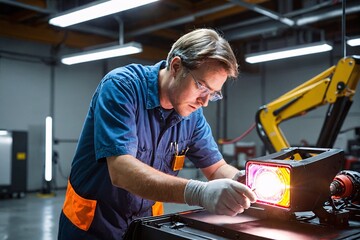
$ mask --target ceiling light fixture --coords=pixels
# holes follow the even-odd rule
[[[105,48],[97,49],[80,53],[63,56],[61,60],[62,63],[68,65],[76,64],[86,62],[92,61],[109,58],[133,54],[137,53],[142,52],[142,45],[138,43],[134,42],[128,42],[130,43],[118,45]]]
[[[355,46],[359,46],[360,44],[360,36],[347,40],[347,44],[353,47]]]
[[[313,43],[309,44],[296,46],[287,48],[280,49],[257,53],[251,54],[246,55],[245,58],[246,62],[253,64],[253,63],[257,63],[275,60],[294,57],[299,56],[317,53],[329,51],[333,50],[332,49],[332,47],[329,43],[325,42],[316,42],[318,43]]]
[[[50,19],[49,22],[50,24],[61,27],[65,27],[97,18],[109,15],[126,10],[144,5],[154,2],[159,0],[138,0],[134,1],[114,0],[108,1],[98,1],[94,3],[85,5],[65,12],[60,15]]]
[[[52,166],[53,146],[53,124],[52,117],[48,116],[47,118],[46,116],[45,127],[45,179],[48,183],[49,182],[52,180]]]
[[[3,136],[8,135],[9,132],[5,130],[0,130],[0,136]]]

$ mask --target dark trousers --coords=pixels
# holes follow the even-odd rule
[[[100,240],[100,239],[93,236],[88,232],[82,230],[73,225],[71,221],[65,216],[63,212],[61,212],[59,223],[58,240],[85,240],[83,239],[90,240]]]

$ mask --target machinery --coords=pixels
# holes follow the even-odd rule
[[[329,105],[321,131],[315,147],[320,148],[332,148],[343,123],[352,103],[352,99],[356,91],[356,88],[360,78],[360,56],[352,56],[341,59],[336,66],[330,68],[299,86],[259,109],[256,116],[256,127],[259,135],[265,146],[266,150],[270,153],[288,151],[290,146],[284,135],[279,127],[280,123],[291,118],[303,115],[322,105],[330,104]],[[333,179],[328,185],[331,191],[326,195],[330,197],[326,203],[331,207],[327,211],[320,205],[313,210],[321,223],[326,223],[334,225],[339,225],[348,224],[348,217],[359,219],[360,209],[360,172],[345,170],[339,171]],[[326,167],[321,165],[320,169],[307,168],[307,170],[320,175],[319,179],[314,181],[304,180],[310,184],[316,184],[319,180],[323,181],[332,175],[323,176],[319,171],[326,171]],[[315,155],[302,152],[298,152],[291,155],[291,160],[302,162],[306,159]],[[329,157],[327,163],[335,168],[336,164],[331,162]],[[272,153],[264,158],[272,159]],[[297,191],[302,192],[306,187]],[[321,205],[326,204],[322,200]],[[293,191],[293,185],[291,185]]]
[[[161,216],[144,218],[133,221],[129,227],[124,239],[144,239],[148,240],[163,239],[199,239],[206,240],[239,239],[350,239],[360,239],[360,173],[352,171],[339,171],[342,167],[344,159],[344,151],[337,149],[315,148],[300,148],[296,147],[284,149],[279,152],[247,161],[245,182],[258,195],[258,201],[243,213],[234,217],[214,215],[202,209],[194,210]],[[294,159],[295,154],[300,156],[304,159],[298,160]]]
[[[340,229],[329,226],[321,226],[311,220],[286,222],[284,221],[269,220],[260,216],[256,216],[245,213],[233,217],[227,216],[216,216],[200,209],[179,213],[166,215],[159,217],[151,217],[135,220],[132,222],[124,239],[127,240],[180,240],[184,239],[191,240],[226,240],[233,239],[238,240],[242,239],[257,240],[281,239],[285,240],[290,239],[312,240],[317,239],[341,239],[354,240],[360,238],[360,223],[354,221],[349,228]],[[305,214],[299,218],[307,219],[309,217]]]
[[[343,150],[337,149],[313,148],[304,148],[294,147],[285,149],[279,152],[250,160],[246,163],[246,185],[255,190],[258,197],[256,205],[260,208],[266,211],[266,215],[270,218],[274,218],[286,220],[296,219],[296,215],[300,212],[310,211],[314,213],[313,217],[317,217],[320,223],[335,226],[347,226],[350,220],[360,220],[360,173],[353,171],[340,171],[343,165],[345,159]],[[301,156],[302,160],[295,159],[295,155]]]
[[[345,170],[343,170],[336,175],[333,181],[330,185],[330,192],[334,199],[344,199],[350,201],[357,202],[355,203],[360,203],[360,173],[355,171]]]
[[[318,139],[315,147],[327,148],[331,148],[333,145],[352,103],[352,98],[356,91],[356,87],[360,78],[360,55],[342,58],[337,65],[330,68],[266,105],[262,106],[258,111],[256,117],[256,127],[259,135],[264,144],[267,151],[273,153],[282,150],[280,149],[291,147],[279,127],[280,123],[294,117],[303,115],[319,106],[330,104]]]
[[[215,216],[202,209],[156,217],[143,218],[133,221],[128,230],[125,239],[274,239],[360,239],[360,173],[355,171],[342,170],[345,160],[343,151],[338,149],[331,149],[350,108],[357,84],[360,78],[360,57],[352,56],[340,60],[337,65],[332,67],[282,96],[274,101],[260,108],[256,117],[256,125],[258,133],[270,155],[248,160],[246,164],[246,173],[244,183],[254,190],[258,197],[257,203],[243,213],[235,217]],[[330,104],[316,146],[312,148],[291,147],[279,128],[279,124],[284,121],[303,114],[325,104]]]
[[[28,144],[27,140],[28,134],[24,131],[16,131],[0,130],[0,198],[5,197],[17,197],[19,198],[25,196],[26,189],[27,185],[27,148]]]

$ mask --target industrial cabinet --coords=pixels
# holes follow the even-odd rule
[[[22,197],[25,195],[27,183],[26,184],[27,178],[27,132],[23,131],[16,131],[0,130],[0,197]]]

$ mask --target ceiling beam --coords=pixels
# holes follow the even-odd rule
[[[20,24],[12,23],[2,20],[0,20],[0,36],[3,36],[17,39],[24,40],[39,42],[48,44],[53,45],[63,44],[68,47],[82,49],[108,43],[114,41],[114,39],[104,37],[96,35],[90,34],[81,33],[70,31],[57,30],[57,28],[41,27],[37,26],[37,27],[28,26]],[[146,60],[153,61],[158,61],[164,59],[167,55],[167,51],[160,49],[152,47],[147,46],[143,46],[143,52],[133,56]]]
[[[134,55],[135,58],[137,58],[151,61],[155,62],[166,59],[168,52],[169,51],[157,48],[156,48],[149,46],[144,46],[143,44],[143,51],[140,53]]]
[[[295,25],[295,21],[280,14],[271,10],[264,8],[255,4],[251,4],[241,0],[230,0],[230,1],[239,5],[240,6],[245,7],[263,15],[264,15],[272,19],[280,21],[280,22],[289,26],[293,26]]]
[[[235,6],[232,8],[224,9],[224,10],[209,14],[203,17],[198,17],[196,20],[196,24],[205,24],[214,21],[219,20],[224,18],[233,16],[237,14],[244,13],[242,12],[248,11],[248,9],[244,7],[240,6]],[[258,4],[269,1],[267,0],[252,0],[254,1],[250,1],[254,4]]]
[[[127,35],[129,37],[135,37],[162,29],[171,27],[191,22],[195,21],[196,18],[199,17],[209,14],[210,14],[230,8],[234,6],[234,4],[232,3],[228,3],[208,9],[205,9],[179,18],[175,18],[171,20],[164,22],[163,22],[140,29],[128,32]]]
[[[9,5],[14,6],[28,10],[30,10],[41,13],[49,14],[54,13],[54,12],[48,9],[44,8],[43,1],[32,1],[29,5],[28,1],[29,2],[28,0],[27,3],[23,3],[18,1],[10,0],[0,0],[0,3],[8,4]]]
[[[44,27],[34,27],[21,24],[13,23],[8,22],[0,19],[0,35],[15,38],[28,40],[41,42],[53,45],[56,45],[62,43],[68,47],[77,48],[83,48],[99,44],[103,44],[113,40],[108,38],[100,36],[86,34],[69,31],[57,30],[56,28]]]

